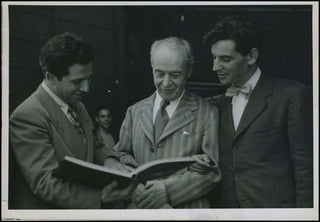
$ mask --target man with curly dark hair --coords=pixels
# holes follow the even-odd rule
[[[103,163],[106,152],[106,147],[94,140],[93,132],[94,126],[81,99],[89,91],[90,81],[93,72],[92,67],[93,54],[90,46],[77,35],[70,33],[64,33],[53,37],[45,44],[40,53],[40,65],[45,78],[36,91],[15,109],[9,120],[10,144],[10,184],[9,208],[20,209],[36,209],[43,208],[47,209],[60,208],[99,208],[106,203],[126,197],[130,188],[119,190],[115,181],[101,189],[59,178],[53,175],[53,171],[62,159],[67,155],[90,162]]]

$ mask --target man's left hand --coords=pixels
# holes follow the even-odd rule
[[[146,185],[145,186],[145,191],[140,193],[135,199],[137,207],[143,209],[155,209],[160,208],[164,205],[169,201],[165,186],[162,181],[157,180],[153,180],[155,181],[148,181]]]

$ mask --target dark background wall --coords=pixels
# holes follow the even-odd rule
[[[135,102],[150,95],[154,90],[149,59],[150,46],[154,40],[171,35],[181,36],[190,41],[194,49],[195,64],[193,75],[189,80],[187,87],[201,96],[206,97],[220,93],[224,90],[219,85],[217,77],[212,71],[212,58],[210,54],[210,48],[203,46],[201,42],[202,38],[212,27],[215,22],[228,15],[235,14],[245,15],[260,24],[264,31],[264,46],[260,55],[260,66],[264,72],[274,73],[276,76],[299,81],[308,85],[312,85],[312,7],[307,5],[275,6],[254,5],[256,6],[9,6],[9,114],[36,89],[43,79],[38,63],[38,55],[43,44],[52,36],[66,31],[74,32],[82,36],[92,46],[95,55],[94,68],[94,74],[89,95],[83,100],[92,115],[97,106],[104,103],[109,104],[113,109],[114,118],[113,125],[116,137],[127,108]]]

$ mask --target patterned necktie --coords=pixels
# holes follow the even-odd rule
[[[232,101],[232,105],[236,100],[234,96],[238,96],[241,93],[246,95],[246,96],[250,95],[251,91],[252,93],[252,88],[251,84],[246,84],[240,88],[232,86],[227,89],[225,95],[228,97],[233,97]]]
[[[84,143],[88,142],[86,141],[86,137],[85,132],[82,126],[77,113],[75,110],[70,107],[68,108],[68,112],[72,125],[74,126],[81,137],[83,143]]]
[[[166,107],[171,103],[168,101],[166,101],[162,100],[160,106],[160,107],[157,113],[154,126],[155,137],[155,141],[156,143],[159,139],[165,127],[169,120],[169,117],[166,111]]]

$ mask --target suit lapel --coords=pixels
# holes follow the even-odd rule
[[[231,103],[232,97],[225,97],[221,103],[222,103],[219,107],[221,115],[221,122],[220,126],[224,128],[225,129],[224,131],[228,133],[229,138],[233,138],[235,134],[234,123],[233,124],[232,108]]]
[[[272,92],[272,77],[268,76],[262,74],[260,79],[257,84],[247,104],[240,121],[237,130],[235,134],[235,138],[236,138],[254,121],[259,115],[263,110],[266,104],[265,97],[271,94]]]
[[[152,144],[154,144],[154,136],[153,117],[153,109],[155,97],[156,94],[154,93],[153,95],[146,99],[144,103],[141,108],[140,122],[143,130],[145,134]]]
[[[42,104],[43,106],[49,114],[51,118],[53,124],[58,132],[64,140],[68,148],[74,156],[81,159],[85,159],[86,151],[86,149],[84,145],[81,141],[80,136],[74,127],[60,108],[52,98],[45,91],[40,84],[36,92],[37,96]]]
[[[198,105],[195,97],[191,95],[189,95],[187,91],[185,94],[182,98],[172,117],[170,119],[167,125],[159,139],[159,141],[160,141],[174,132],[182,127],[186,125],[195,119],[195,116],[191,112],[198,109]]]

